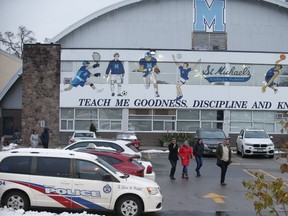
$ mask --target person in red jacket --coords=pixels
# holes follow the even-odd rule
[[[189,146],[188,141],[185,141],[183,145],[179,148],[179,152],[178,153],[181,159],[181,161],[183,168],[182,174],[182,178],[187,179],[189,179],[188,172],[188,168],[190,161],[191,158],[194,158],[193,153],[193,149]]]

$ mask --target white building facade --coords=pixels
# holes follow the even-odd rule
[[[238,133],[242,128],[251,127],[263,128],[271,134],[287,133],[288,99],[288,58],[279,62],[282,66],[272,88],[268,87],[264,93],[261,88],[267,83],[265,76],[280,58],[280,54],[288,54],[288,2],[273,0],[141,0],[126,0],[94,13],[65,30],[54,38],[53,42],[60,43],[62,48],[61,59],[60,110],[60,133],[89,128],[91,123],[97,125],[98,132],[112,132],[132,130],[138,132],[161,133],[172,131],[194,133],[198,127],[222,128],[228,134]],[[150,79],[150,85],[144,82],[143,72],[139,72],[140,62],[148,51],[154,57],[161,72],[156,74],[157,86]],[[125,70],[120,90],[115,83],[115,95],[112,97],[113,89],[111,82],[113,76],[107,68],[115,53],[119,53],[119,58]],[[95,52],[100,54],[99,67],[90,69],[91,76],[84,79],[83,86],[79,85],[67,90],[67,88],[73,80],[83,78],[78,72],[84,61],[89,61],[91,66],[96,63],[91,56]],[[195,67],[188,75],[188,80],[181,87],[183,97],[176,101],[177,93],[176,88],[181,72],[171,56],[181,65],[185,62]],[[98,78],[92,75],[98,73],[102,74]],[[154,93],[158,87],[159,98]]]

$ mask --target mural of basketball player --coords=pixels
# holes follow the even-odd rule
[[[153,55],[149,52],[146,52],[144,58],[140,59],[139,63],[139,67],[138,71],[142,72],[143,74],[143,78],[146,89],[147,89],[150,87],[150,83],[154,83],[153,84],[155,95],[155,97],[159,97],[158,86],[157,82],[156,75],[160,73],[160,71],[157,65],[157,59],[151,56]]]
[[[279,60],[276,61],[274,67],[270,68],[266,74],[265,76],[265,80],[266,84],[262,87],[262,93],[265,93],[267,87],[271,88],[274,92],[275,93],[277,93],[278,89],[275,87],[277,86],[275,82],[274,81],[279,75],[281,68],[282,70],[282,65],[278,64],[281,62],[279,61],[285,60],[286,57],[282,57],[282,55],[281,55]]]
[[[172,55],[173,60],[175,64],[176,64],[179,69],[180,75],[179,79],[176,85],[176,100],[179,100],[183,98],[182,88],[181,90],[182,85],[183,85],[188,82],[189,78],[188,76],[191,71],[195,70],[198,65],[201,61],[201,59],[199,59],[197,63],[191,67],[188,66],[190,65],[186,62],[183,63],[183,65],[177,62],[174,55]]]
[[[85,85],[91,85],[89,86],[93,89],[96,89],[95,85],[91,82],[87,81],[87,80],[90,76],[93,73],[89,71],[89,69],[96,68],[100,66],[98,63],[93,65],[91,68],[90,63],[89,61],[83,61],[81,66],[76,75],[72,80],[69,86],[64,89],[64,91],[68,91],[72,89],[74,87],[78,87],[79,85],[83,87]],[[101,75],[100,73],[95,73],[94,76],[97,77]]]
[[[106,77],[107,81],[108,81],[110,77],[110,87],[112,95],[113,96],[115,96],[115,84],[117,84],[117,96],[122,96],[122,91],[121,89],[125,72],[122,62],[119,59],[119,53],[115,53],[113,56],[114,58],[115,59],[110,61],[106,70]]]

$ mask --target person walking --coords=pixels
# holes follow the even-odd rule
[[[196,163],[197,165],[195,170],[197,174],[197,177],[200,177],[201,176],[200,172],[200,168],[201,168],[203,164],[202,161],[202,157],[204,150],[204,146],[203,141],[202,139],[198,139],[193,149],[193,152],[195,157]]]
[[[32,135],[31,133],[30,140],[31,148],[37,148],[39,140],[38,135],[36,132],[36,130],[32,130]]]
[[[216,151],[217,164],[221,169],[221,174],[220,183],[222,186],[226,186],[225,179],[226,174],[227,170],[228,167],[231,162],[231,149],[229,144],[228,139],[224,139],[223,142],[218,144]]]
[[[48,148],[49,140],[49,128],[45,127],[43,132],[42,133],[40,137],[42,144],[44,148]]]
[[[182,178],[185,179],[189,179],[188,172],[188,168],[190,161],[191,158],[194,158],[193,153],[193,149],[189,146],[188,141],[184,141],[184,143],[179,149],[179,153],[178,153],[181,159],[181,162],[183,167],[182,174]]]
[[[176,180],[176,178],[174,176],[176,169],[177,162],[179,158],[178,155],[178,146],[177,142],[175,138],[172,138],[171,142],[168,146],[169,151],[169,155],[168,158],[171,164],[170,177],[171,180]]]

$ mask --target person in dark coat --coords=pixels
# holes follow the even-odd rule
[[[175,180],[176,178],[174,176],[176,169],[177,162],[179,158],[178,155],[178,145],[175,138],[172,138],[171,142],[168,146],[169,151],[169,155],[168,158],[171,164],[170,177],[171,180]]]
[[[225,179],[226,174],[227,170],[227,169],[229,165],[232,161],[231,160],[231,149],[229,144],[228,139],[224,139],[223,142],[218,145],[216,150],[217,164],[221,169],[221,176],[220,183],[222,186],[226,186]]]
[[[203,141],[202,139],[198,139],[193,149],[193,152],[195,157],[196,163],[197,165],[195,170],[197,174],[197,177],[200,177],[201,176],[200,172],[200,168],[201,168],[203,164],[202,160],[202,156],[204,151],[204,146]]]
[[[45,127],[43,132],[42,133],[40,138],[43,146],[44,148],[48,148],[49,140],[49,128],[47,128]]]

